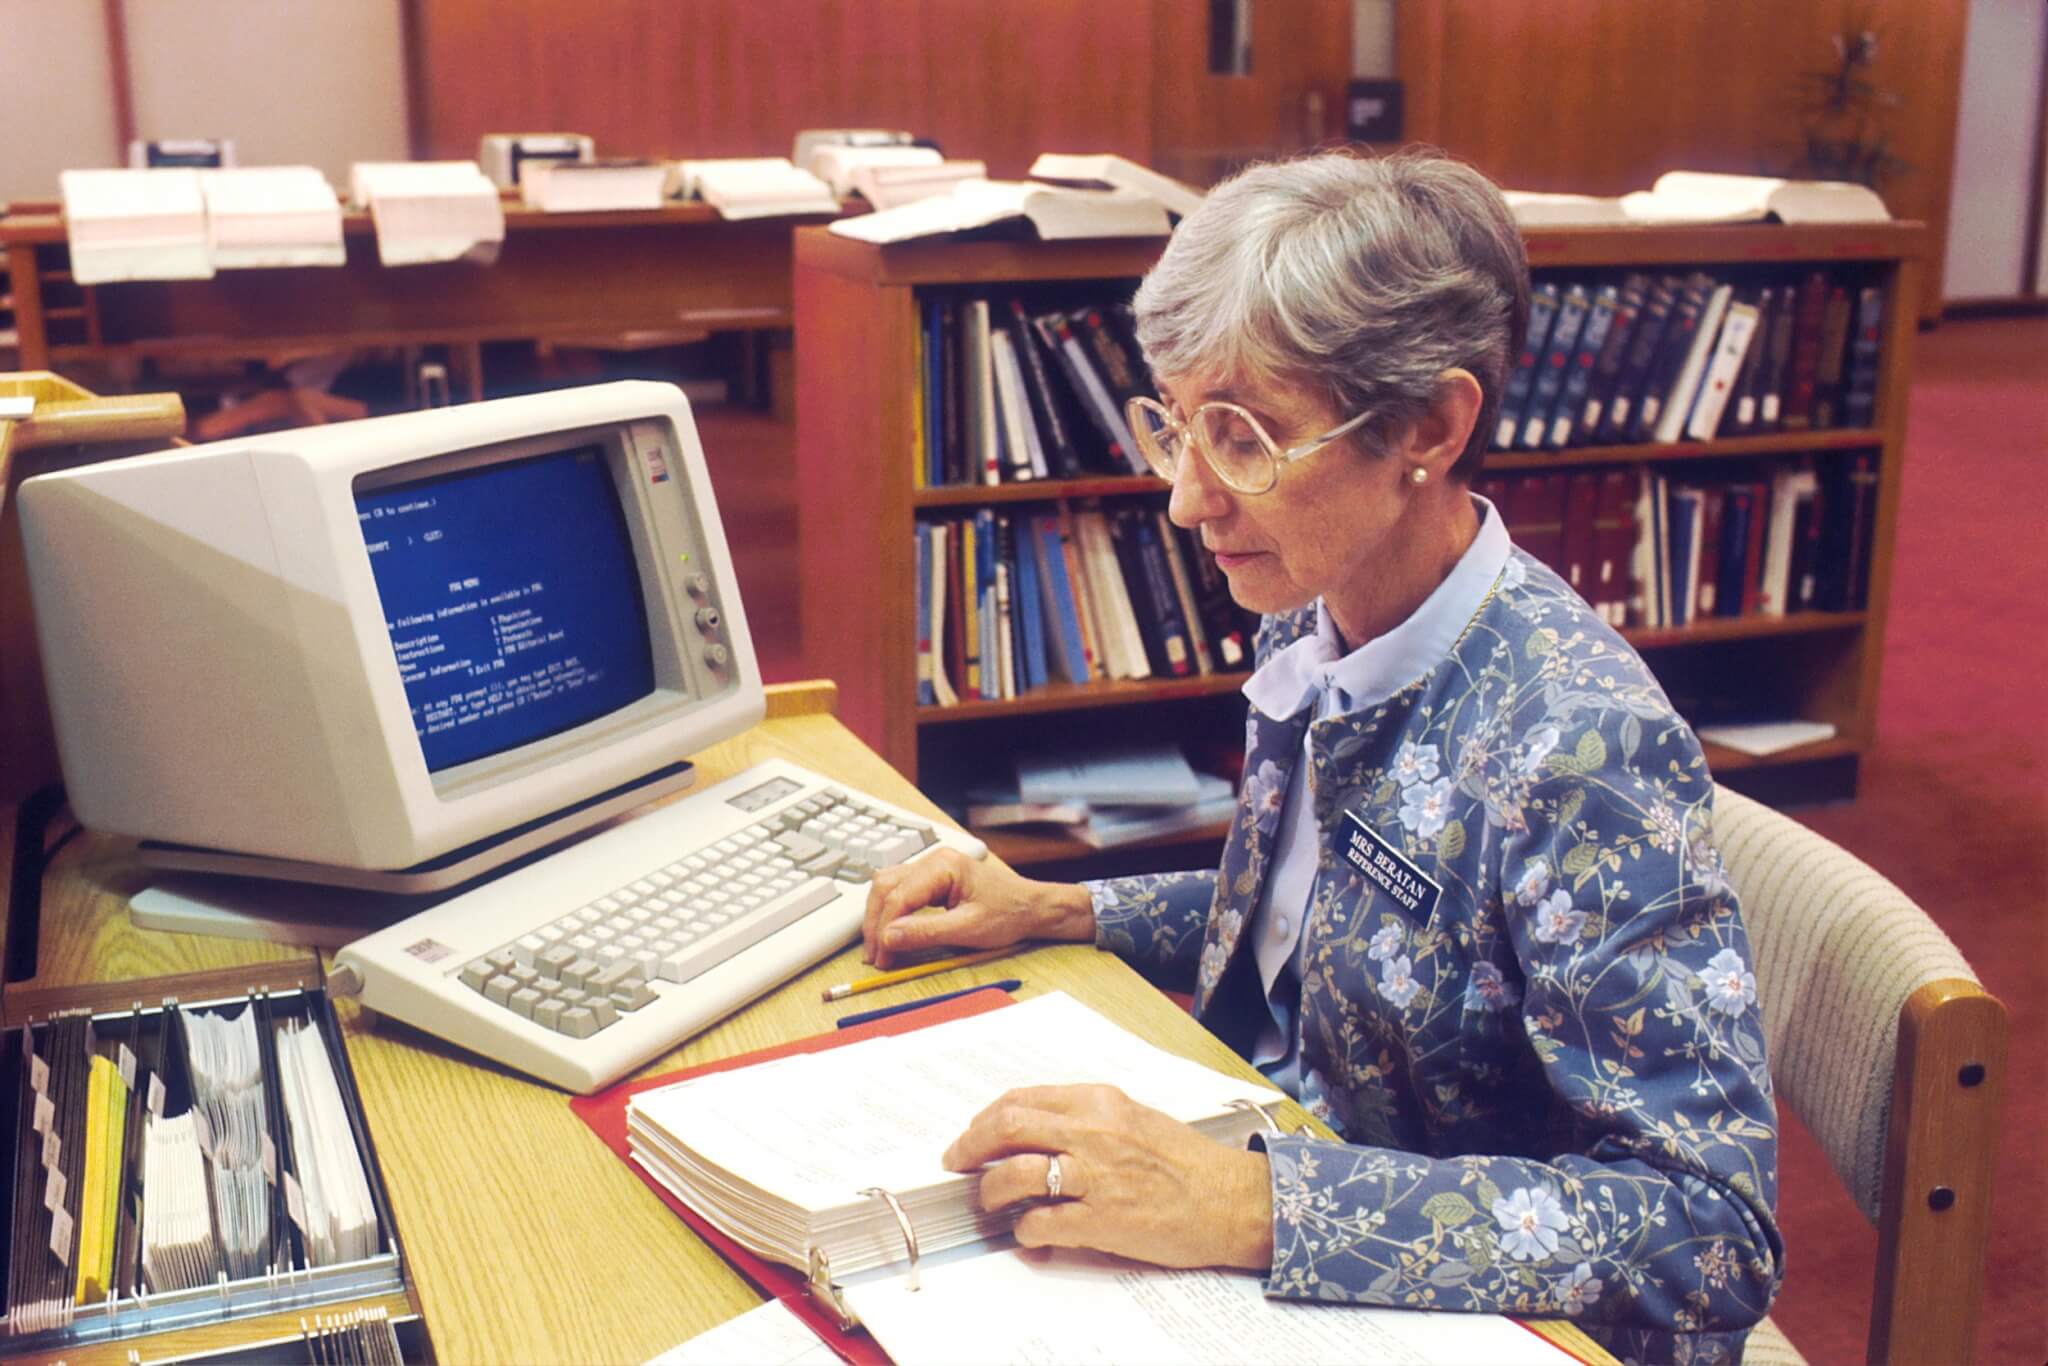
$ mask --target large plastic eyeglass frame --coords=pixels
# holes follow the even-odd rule
[[[1140,451],[1157,474],[1170,481],[1177,477],[1178,453],[1161,445],[1145,419],[1155,415],[1164,432],[1172,435],[1178,448],[1193,444],[1219,480],[1233,491],[1254,496],[1270,491],[1277,484],[1281,466],[1307,457],[1356,429],[1371,416],[1371,410],[1363,411],[1321,435],[1291,448],[1283,449],[1250,411],[1234,403],[1218,400],[1199,405],[1186,421],[1175,418],[1171,410],[1155,399],[1139,396],[1126,401],[1126,417]],[[1258,439],[1264,451],[1263,482],[1251,483],[1235,477],[1219,463],[1196,421],[1205,411],[1221,411],[1241,420]]]

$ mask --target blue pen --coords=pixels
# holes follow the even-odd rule
[[[983,990],[999,990],[1012,993],[1023,984],[1017,979],[1006,979],[924,998],[855,1013],[841,1018],[837,1022],[837,1028],[846,1028],[946,1001]]]

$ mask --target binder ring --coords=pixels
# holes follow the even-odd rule
[[[1227,1102],[1227,1108],[1245,1111],[1256,1115],[1263,1122],[1266,1135],[1273,1137],[1279,1137],[1284,1135],[1271,1113],[1266,1107],[1245,1098],[1237,1098]]]
[[[908,1255],[908,1289],[914,1292],[920,1288],[918,1265],[920,1255],[917,1237],[912,1224],[896,1195],[880,1187],[863,1188],[860,1193],[878,1198],[886,1202],[893,1214],[902,1232]]]

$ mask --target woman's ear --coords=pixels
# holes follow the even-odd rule
[[[1410,429],[1407,448],[1402,457],[1402,465],[1427,470],[1432,479],[1443,479],[1463,454],[1477,420],[1483,399],[1481,386],[1475,376],[1464,368],[1451,368],[1439,377],[1435,396],[1429,408]]]

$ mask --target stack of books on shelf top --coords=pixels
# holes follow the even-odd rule
[[[1017,755],[1012,775],[968,789],[960,815],[972,828],[1055,826],[1092,848],[1105,849],[1145,839],[1203,829],[1228,818],[1234,807],[1234,788],[1227,777],[1197,772],[1172,744],[1131,745]]]
[[[1248,669],[1255,620],[1232,601],[1220,571],[1190,534],[1172,525],[1158,506],[1072,506],[1062,503],[1041,511],[983,509],[954,518],[926,517],[915,526],[917,579],[917,691],[920,704],[954,706],[965,700],[1009,700],[1055,683],[1082,684],[1107,680],[1190,677]]]
[[[1867,429],[1874,423],[1885,301],[1883,288],[1852,273],[1743,270],[1739,279],[1697,271],[1688,276],[1631,273],[1618,280],[1592,276],[1544,279],[1533,291],[1527,343],[1506,386],[1494,441],[1498,451],[1532,451],[1638,443],[1670,443],[1839,428]]]

